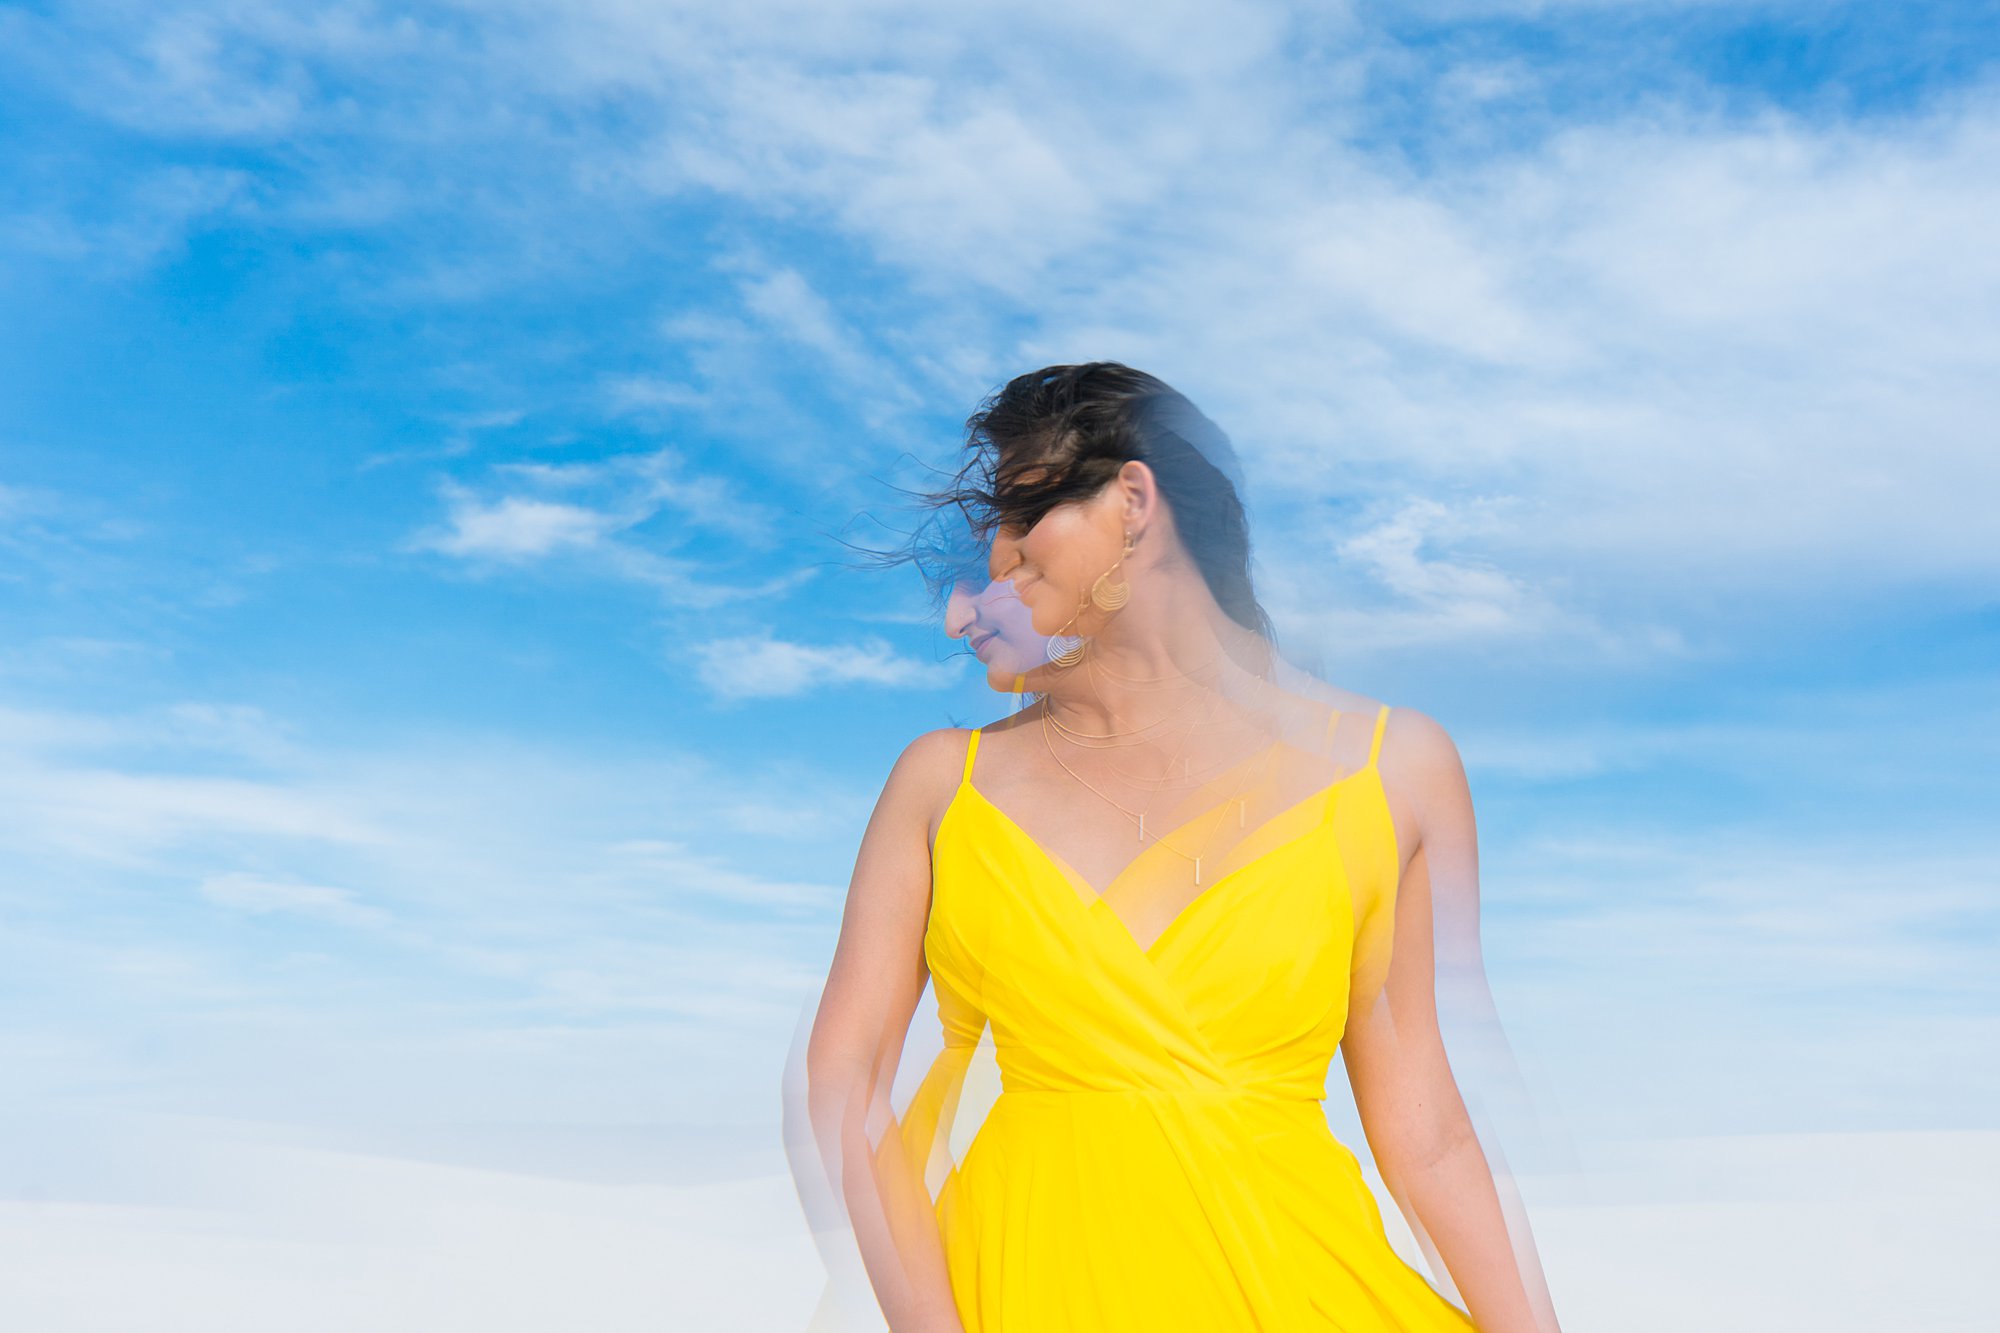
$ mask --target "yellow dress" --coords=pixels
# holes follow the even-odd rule
[[[1142,947],[1114,911],[972,785],[979,731],[969,738],[964,775],[934,838],[932,910],[923,943],[945,1032],[945,1053],[926,1075],[903,1118],[903,1141],[920,1166],[931,1160],[980,1032],[990,1023],[1002,1088],[960,1161],[948,1169],[933,1201],[956,1305],[967,1333],[1188,1333],[1474,1329],[1471,1320],[1393,1250],[1355,1156],[1329,1129],[1321,1098],[1353,994],[1374,995],[1386,971],[1400,856],[1377,762],[1388,706],[1377,715],[1368,763],[1253,830],[1264,851],[1204,889],[1149,947]]]

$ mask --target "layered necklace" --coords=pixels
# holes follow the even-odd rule
[[[1177,713],[1191,710],[1192,703],[1136,728],[1102,733],[1084,733],[1062,722],[1045,700],[1041,715],[1043,740],[1050,755],[1074,780],[1134,822],[1139,843],[1148,841],[1147,816],[1160,791],[1171,784],[1174,761],[1180,761],[1184,780],[1193,776],[1191,767],[1183,760],[1187,743],[1198,726],[1212,722],[1221,705],[1222,691],[1216,687],[1210,690],[1211,706],[1201,723],[1190,722],[1182,734],[1166,772],[1156,781],[1129,780],[1133,785],[1149,788],[1146,805],[1134,812],[1073,770],[1057,751],[1050,736],[1052,728],[1080,749],[1124,749],[1142,742],[1122,739],[1151,733]],[[1088,657],[1085,670],[1096,670],[1128,687],[1165,688],[1165,682],[1194,678],[1223,659],[1221,654],[1195,671],[1167,677],[1145,678],[1121,676]],[[1165,835],[1151,834],[1152,840],[1192,865],[1194,885],[1202,884],[1202,859],[1216,831],[1211,826],[1195,853],[1184,851]],[[1213,809],[1220,811],[1233,802],[1237,807],[1239,829],[1245,825],[1245,793],[1254,786],[1255,768],[1236,762],[1247,774],[1229,799]],[[1211,772],[1225,772],[1232,764],[1222,761]],[[1195,790],[1206,790],[1212,782],[1206,777]],[[1274,763],[1275,746],[1271,746],[1266,763]]]

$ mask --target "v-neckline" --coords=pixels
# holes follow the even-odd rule
[[[1063,859],[1049,850],[1004,809],[997,805],[967,777],[962,779],[945,813],[967,792],[1000,820],[1057,873],[1074,883],[1069,896],[1087,913],[1100,908],[1131,947],[1150,960],[1157,960],[1157,952],[1193,913],[1227,885],[1281,851],[1302,841],[1329,825],[1334,791],[1376,768],[1373,761],[1317,789],[1260,822],[1243,843],[1315,801],[1324,801],[1326,806],[1309,827],[1276,844],[1213,880],[1185,903],[1150,942],[1141,943],[1120,914],[1105,898],[1146,855],[1143,851],[1117,873],[1101,892]],[[1204,817],[1229,804],[1225,802],[1196,818]],[[1076,892],[1077,887],[1091,895],[1088,902]]]

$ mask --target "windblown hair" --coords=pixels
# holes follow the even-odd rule
[[[1234,480],[1235,457],[1226,435],[1188,400],[1157,377],[1116,362],[1051,366],[1018,376],[981,402],[967,422],[965,447],[971,454],[950,487],[925,497],[934,507],[956,506],[974,539],[985,542],[999,528],[1027,529],[1056,506],[1097,495],[1128,460],[1144,461],[1154,473],[1180,539],[1218,604],[1236,623],[1274,643],[1275,628],[1252,588],[1248,519]]]

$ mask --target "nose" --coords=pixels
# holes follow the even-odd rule
[[[974,596],[962,581],[954,584],[948,596],[944,616],[944,629],[948,637],[957,638],[965,637],[974,622],[976,610]]]

